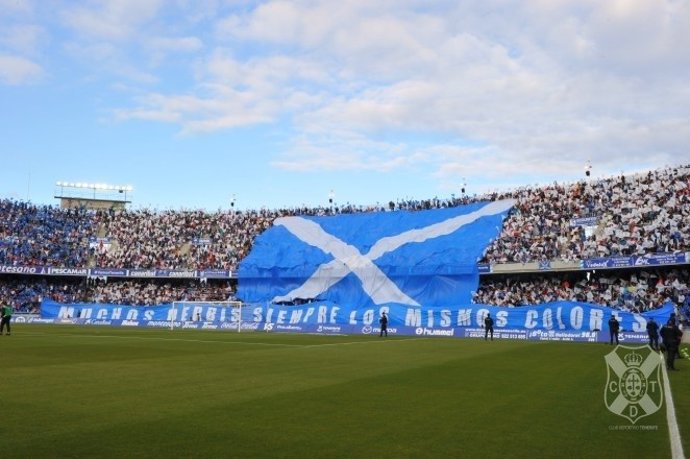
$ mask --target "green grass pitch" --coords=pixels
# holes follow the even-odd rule
[[[670,457],[670,450],[665,408],[636,422],[650,430],[619,430],[631,422],[608,411],[603,402],[606,368],[603,356],[612,349],[603,344],[494,341],[407,337],[289,335],[261,333],[27,325],[15,325],[12,336],[0,336],[0,453],[3,458],[58,457],[298,457],[386,458],[493,457]],[[684,359],[670,376],[685,452],[690,451],[690,398],[688,380],[690,365]]]

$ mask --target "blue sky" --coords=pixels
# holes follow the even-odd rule
[[[0,158],[3,163],[0,196],[52,204],[57,181],[133,185],[133,207],[227,209],[234,195],[238,209],[326,204],[332,189],[337,203],[371,204],[404,198],[448,197],[459,194],[464,182],[469,193],[581,179],[589,159],[594,178],[690,162],[690,4],[675,0],[541,0],[518,2],[495,1],[357,0],[328,1],[116,0],[102,1],[0,0]]]

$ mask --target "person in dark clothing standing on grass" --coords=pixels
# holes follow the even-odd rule
[[[388,318],[385,312],[383,312],[379,320],[380,326],[380,337],[384,336],[384,332],[386,337],[388,336],[387,328],[388,326]]]
[[[616,317],[612,315],[608,322],[609,329],[610,333],[610,343],[612,346],[615,338],[616,344],[619,344],[619,336],[620,324],[616,318]]]
[[[646,328],[649,340],[649,345],[653,350],[658,351],[659,349],[659,325],[655,322],[654,318],[650,318],[647,324]]]
[[[3,300],[0,304],[0,317],[1,315],[0,324],[0,336],[6,327],[7,329],[6,335],[10,335],[11,330],[10,325],[12,314],[12,308],[7,300]]]
[[[681,340],[682,332],[673,320],[670,319],[661,329],[661,335],[666,354],[666,365],[668,370],[676,370],[675,365],[675,360]]]
[[[494,327],[493,329],[494,321],[492,317],[491,316],[489,312],[484,320],[485,334],[485,341],[490,333],[491,341],[493,341]]]

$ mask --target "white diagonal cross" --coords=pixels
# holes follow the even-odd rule
[[[454,217],[422,228],[406,231],[397,235],[382,238],[373,245],[367,254],[361,254],[357,248],[328,233],[315,222],[301,217],[285,217],[276,219],[273,225],[281,225],[302,241],[332,255],[334,260],[320,265],[312,275],[299,287],[286,294],[274,297],[273,302],[291,301],[296,298],[315,298],[345,277],[351,272],[361,280],[363,289],[377,305],[391,302],[417,306],[420,304],[400,290],[373,262],[384,255],[395,250],[408,243],[420,243],[438,237],[453,233],[463,226],[473,222],[482,217],[501,213],[511,208],[515,204],[512,199],[493,202],[471,213]]]

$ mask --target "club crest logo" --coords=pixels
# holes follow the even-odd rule
[[[627,419],[633,424],[643,417],[653,414],[661,408],[663,401],[663,393],[661,377],[661,361],[659,355],[651,350],[648,346],[639,346],[635,347],[619,345],[615,349],[605,356],[607,367],[607,379],[604,397],[606,407],[612,412]]]

